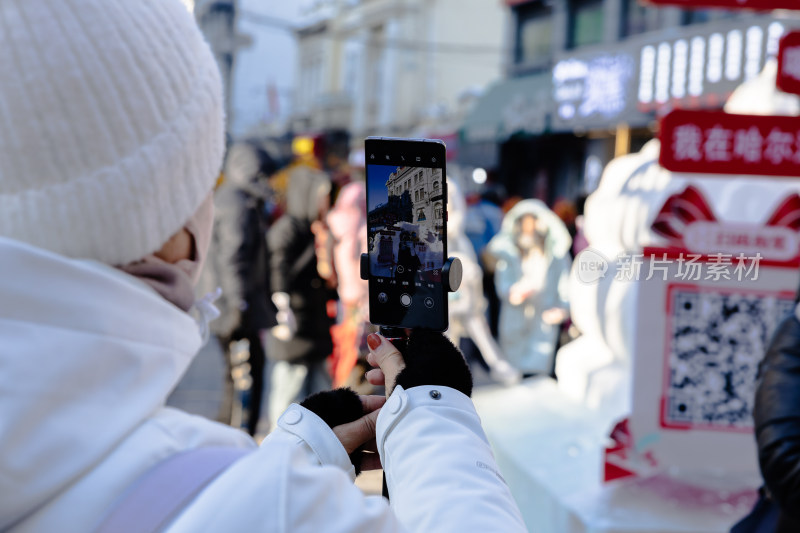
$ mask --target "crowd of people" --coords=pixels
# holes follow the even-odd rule
[[[349,388],[330,390],[333,378],[344,383],[353,364],[353,348],[333,348],[343,337],[356,347],[363,325],[363,287],[351,285],[362,213],[363,188],[341,174],[349,149],[335,133],[283,165],[262,142],[230,145],[223,180],[219,182],[225,147],[222,87],[214,58],[186,7],[178,0],[107,0],[74,4],[53,0],[24,0],[0,4],[3,41],[0,65],[18,64],[20,75],[0,77],[0,124],[14,136],[0,135],[0,270],[0,436],[0,531],[93,531],[525,531],[520,513],[498,469],[471,400],[472,377],[461,353],[441,334],[415,330],[400,348],[375,333],[367,336],[366,381],[386,394],[360,396]],[[257,433],[264,361],[275,361],[269,390],[272,430],[260,445],[242,430],[164,406],[167,398],[211,333],[229,346],[247,346],[252,388],[245,426]],[[392,501],[362,493],[352,482],[359,471],[383,466]],[[335,330],[337,287],[343,316]],[[204,286],[223,288],[197,299]],[[332,352],[337,358],[332,371],[324,365]]]
[[[373,389],[362,377],[366,369],[367,335],[376,329],[369,324],[367,282],[360,277],[360,257],[366,250],[367,217],[363,159],[356,158],[358,140],[351,139],[346,132],[334,130],[311,137],[295,137],[290,154],[276,141],[250,139],[231,143],[215,198],[216,211],[212,252],[199,293],[223,288],[218,305],[222,315],[210,325],[225,353],[228,385],[220,419],[230,423],[232,407],[242,408],[242,425],[252,435],[266,435],[288,404],[332,387],[347,386],[366,393]],[[457,180],[449,178],[448,251],[465,265],[464,288],[450,296],[450,338],[463,347],[470,361],[488,371],[489,379],[511,385],[524,376],[553,374],[556,349],[569,318],[566,283],[571,263],[572,237],[566,223],[540,200],[506,199],[500,186],[490,186],[465,196]],[[234,394],[232,374],[244,339],[249,377],[244,384],[247,394]],[[491,302],[498,311],[493,316]]]

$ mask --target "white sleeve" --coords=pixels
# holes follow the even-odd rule
[[[195,533],[199,531],[240,531],[272,533],[405,533],[405,529],[399,522],[385,499],[380,496],[366,496],[352,483],[353,469],[345,450],[331,429],[312,412],[293,403],[278,421],[279,427],[266,438],[259,449],[238,460],[205,489],[184,511],[168,529],[169,533]]]
[[[471,532],[500,531],[507,533],[527,531],[510,491],[499,471],[471,400],[459,391],[443,386],[421,386],[405,390],[398,385],[382,409],[377,421],[377,442],[387,479],[391,504],[397,518],[409,531],[430,532]]]
[[[273,444],[290,451],[285,471],[285,486],[278,531],[289,533],[302,532],[316,533],[323,531],[332,533],[357,532],[405,532],[405,528],[400,524],[385,499],[380,496],[365,496],[354,484],[355,472],[348,455],[330,427],[314,413],[296,404],[292,404],[279,419],[277,428],[261,446],[267,448]]]

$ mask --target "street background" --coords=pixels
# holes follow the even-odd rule
[[[418,207],[440,233],[446,215],[448,252],[464,263],[464,285],[449,298],[449,338],[461,348],[475,376],[474,400],[499,465],[531,531],[726,531],[752,509],[762,483],[754,434],[758,369],[778,325],[792,316],[800,274],[800,101],[792,88],[800,83],[800,46],[783,39],[800,28],[800,10],[786,0],[503,0],[306,0],[288,3],[251,0],[185,0],[213,49],[225,83],[229,151],[216,195],[217,227],[199,297],[220,285],[222,314],[208,343],[169,400],[171,405],[242,428],[261,440],[287,405],[317,391],[347,385],[362,393],[379,392],[364,381],[366,337],[370,331],[366,285],[359,275],[360,253],[378,250],[367,234],[399,235]],[[371,220],[366,211],[365,171],[369,162],[385,155],[364,152],[366,136],[439,139],[447,143],[447,214],[426,199],[425,186],[399,163],[385,173],[403,178],[378,208],[381,220]],[[380,492],[379,472],[358,479],[365,492]],[[427,250],[419,237],[408,235],[404,250]]]

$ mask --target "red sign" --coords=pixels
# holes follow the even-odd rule
[[[716,7],[732,9],[746,9],[761,10],[784,9],[796,9],[800,10],[800,5],[797,0],[646,0],[642,3],[649,4],[679,6],[688,9],[711,7]]]
[[[800,94],[800,32],[792,32],[781,38],[780,49],[778,59],[778,66],[777,87],[781,90],[788,93]]]
[[[736,175],[763,175],[800,177],[800,117],[735,115],[717,111],[699,111],[675,110],[662,119],[660,136],[662,142],[659,163],[666,169],[677,172]]]

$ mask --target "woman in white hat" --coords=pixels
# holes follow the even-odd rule
[[[194,303],[193,286],[206,252],[211,223],[211,193],[222,161],[224,132],[220,78],[211,53],[190,14],[178,0],[2,0],[0,10],[0,530],[16,532],[51,531],[302,531],[482,530],[524,530],[507,488],[496,476],[494,462],[468,397],[444,386],[434,395],[424,387],[393,391],[390,409],[378,414],[383,398],[356,399],[356,422],[326,425],[314,412],[294,404],[260,448],[242,431],[164,407],[165,400],[200,347],[209,305]],[[396,502],[394,511],[379,497],[366,498],[352,483],[355,471],[347,455],[377,436]],[[375,378],[393,385],[404,361],[386,340],[375,341]]]

